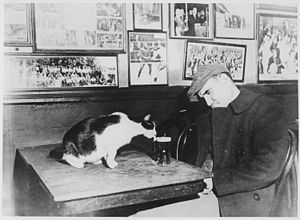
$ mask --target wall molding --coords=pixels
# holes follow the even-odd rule
[[[87,89],[47,90],[29,90],[7,92],[3,94],[3,105],[26,104],[34,104],[32,103],[41,104],[53,103],[80,102],[90,102],[127,100],[146,99],[150,100],[153,99],[176,99],[188,90],[189,86],[135,86],[137,87],[115,88],[93,89]],[[278,83],[276,84],[245,84],[237,85],[239,88],[243,87],[259,91],[268,95],[277,95],[298,94],[298,83],[288,83],[282,84]]]

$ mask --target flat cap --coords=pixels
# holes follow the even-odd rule
[[[232,79],[230,72],[224,64],[214,63],[209,63],[211,64],[206,64],[200,67],[195,74],[194,74],[192,83],[189,90],[188,89],[187,95],[190,101],[193,102],[199,101],[197,94],[203,87],[206,82],[213,76],[217,75],[221,73],[225,73],[226,74]]]

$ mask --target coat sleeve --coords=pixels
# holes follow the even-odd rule
[[[214,170],[214,189],[217,196],[221,196],[236,193],[251,191],[263,188],[273,183],[279,176],[283,168],[288,149],[288,129],[287,122],[283,116],[280,105],[276,102],[264,96],[258,98],[252,106],[250,110],[251,117],[248,122],[250,139],[249,147],[251,154],[250,158],[242,163],[238,163],[233,166]]]

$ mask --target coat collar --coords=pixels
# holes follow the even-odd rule
[[[241,88],[240,91],[240,93],[235,100],[232,101],[229,105],[234,112],[237,113],[237,114],[242,112],[249,108],[252,103],[260,96],[262,95],[244,88]]]

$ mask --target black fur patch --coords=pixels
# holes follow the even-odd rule
[[[110,125],[116,124],[120,122],[120,115],[108,115],[110,116],[105,116],[97,118],[87,118],[74,125],[63,137],[63,145],[67,153],[70,153],[77,157],[79,154],[83,155],[91,153],[92,151],[96,149],[95,140],[95,133],[100,134]]]
[[[141,125],[146,129],[149,130],[154,129],[155,125],[154,122],[148,121],[142,121]]]
[[[50,157],[56,159],[62,159],[64,149],[61,147],[57,148],[56,148],[50,151],[48,157]]]

